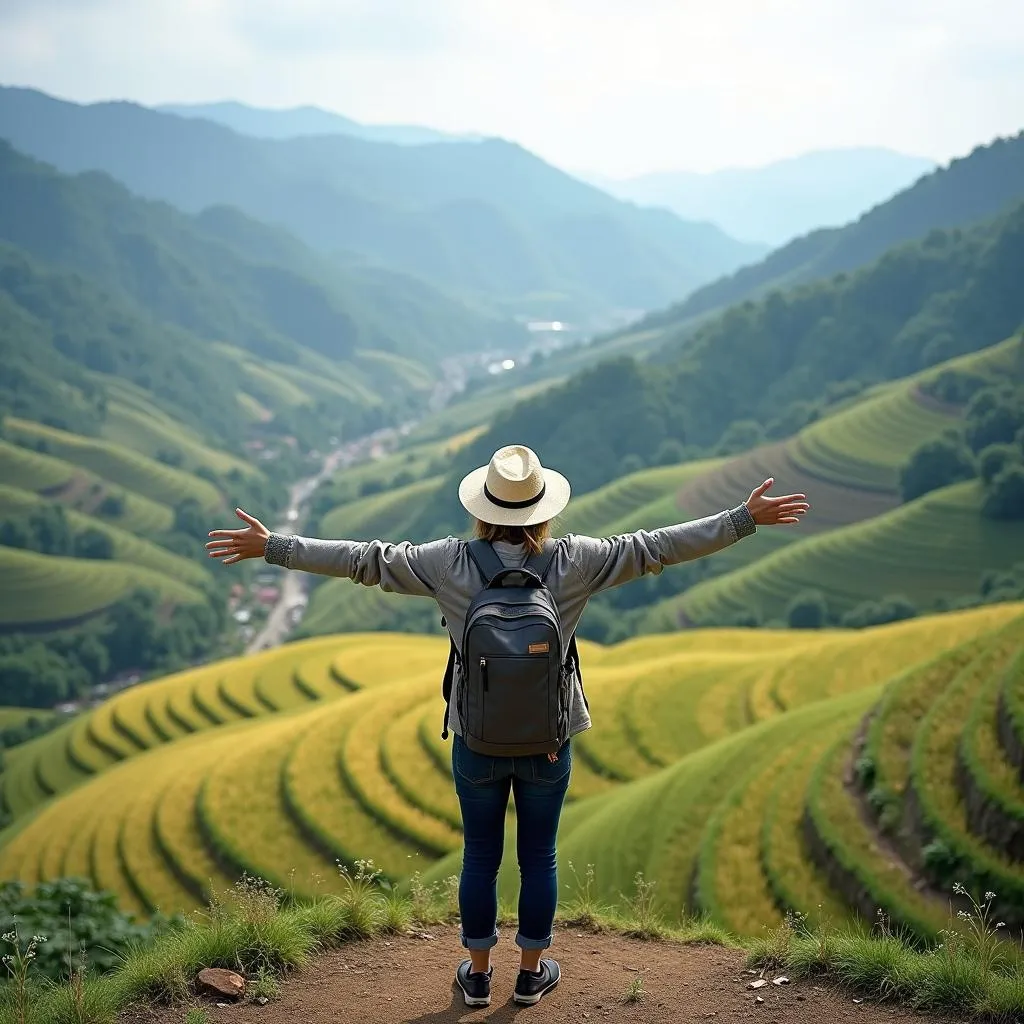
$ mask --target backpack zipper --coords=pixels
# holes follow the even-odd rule
[[[483,688],[486,692],[489,688],[488,684],[487,661],[485,657],[480,657],[479,664]]]

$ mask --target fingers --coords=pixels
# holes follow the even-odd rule
[[[205,547],[209,550],[231,547],[236,545],[239,541],[238,537],[226,536],[222,539],[217,539],[206,542]]]
[[[805,494],[792,494],[788,495],[767,498],[766,500],[775,504],[806,503],[807,499]]]
[[[223,564],[228,565],[232,564],[243,559],[245,556],[240,553],[230,555],[224,560]]]
[[[249,533],[249,528],[236,530],[228,530],[224,529],[218,530],[213,530],[209,532],[208,536],[213,537],[234,538],[238,538]]]
[[[239,519],[249,524],[249,526],[259,529],[263,529],[263,524],[256,518],[250,515],[240,508],[236,508],[235,512]]]
[[[751,498],[758,498],[764,495],[767,490],[771,487],[775,479],[770,477],[757,487],[751,492]]]

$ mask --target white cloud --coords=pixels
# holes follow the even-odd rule
[[[0,67],[5,78],[81,100],[124,96],[146,102],[235,98],[273,107],[312,102],[366,121],[419,122],[453,130],[479,130],[513,138],[563,166],[620,174],[678,166],[698,169],[761,162],[813,148],[877,143],[942,159],[1024,126],[1024,6],[1017,0],[828,0],[719,0],[715,5],[689,0],[468,0],[91,0],[5,0],[0,5]]]

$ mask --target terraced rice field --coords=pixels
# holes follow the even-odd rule
[[[947,370],[961,370],[997,379],[1011,367],[1016,341],[1011,339],[987,349],[958,358],[881,388],[874,395],[812,425],[800,433],[791,447],[792,461],[812,475],[824,480],[869,490],[894,492],[898,489],[900,468],[919,445],[938,436],[958,419],[957,411],[942,408],[922,396],[920,388]]]
[[[717,468],[723,460],[705,460],[638,471],[573,500],[558,520],[558,533],[606,536],[630,530],[668,525],[677,521],[679,516],[674,497],[679,488],[685,483]]]
[[[102,433],[104,438],[122,447],[134,450],[156,460],[161,453],[175,453],[181,456],[181,468],[192,474],[202,467],[222,476],[234,471],[251,476],[261,476],[260,472],[250,463],[210,446],[181,423],[153,408],[151,404],[141,407],[129,401],[109,401]]]
[[[337,507],[321,519],[320,532],[323,536],[359,540],[379,539],[393,541],[405,539],[408,528],[425,503],[430,501],[441,485],[442,477],[431,477],[408,485],[356,500]]]
[[[302,621],[302,632],[307,635],[331,634],[338,632],[375,630],[441,634],[440,618],[434,601],[423,598],[413,598],[355,585],[348,579],[328,579],[317,586],[310,599],[308,610]]]
[[[204,601],[202,593],[175,578],[144,568],[117,562],[54,557],[10,548],[0,548],[0,576],[4,581],[0,604],[0,629],[14,630],[18,628],[50,626],[81,620],[102,611],[137,588],[154,589],[165,601],[175,604],[200,603]]]
[[[14,436],[31,443],[44,442],[48,450],[59,458],[89,471],[109,482],[139,494],[157,503],[173,506],[185,498],[193,498],[205,509],[212,511],[221,509],[223,502],[218,490],[207,481],[107,440],[85,437],[32,422],[8,417],[4,422]]]
[[[859,632],[703,631],[641,637],[613,647],[583,644],[582,656],[595,727],[574,742],[574,774],[559,847],[562,864],[595,865],[600,898],[612,903],[631,889],[637,871],[654,881],[662,914],[702,908],[741,933],[755,933],[791,908],[839,921],[856,908],[870,918],[878,906],[899,923],[928,935],[945,924],[944,882],[931,877],[921,850],[939,834],[958,858],[959,877],[982,885],[997,881],[1015,899],[1022,865],[977,832],[961,798],[966,777],[1007,815],[1024,804],[1018,773],[997,742],[1000,697],[1017,679],[1014,656],[1024,640],[1024,606],[1001,605]],[[17,821],[0,839],[0,873],[32,880],[73,871],[111,888],[137,913],[194,907],[245,871],[304,896],[339,886],[335,864],[369,856],[395,881],[422,870],[429,882],[458,871],[460,821],[440,728],[439,676],[447,648],[442,637],[358,634],[317,639],[196,669],[137,687],[9,755],[2,781],[5,802]],[[876,765],[870,784],[918,807],[917,816],[888,816],[883,829],[859,780],[864,757]],[[502,867],[503,894],[511,898],[516,883],[514,858]],[[561,879],[567,897],[576,883],[567,869]]]
[[[91,529],[101,532],[111,540],[113,548],[113,560],[149,569],[193,585],[201,586],[209,577],[203,566],[175,554],[126,530],[70,508],[65,515],[73,532],[78,533]],[[22,515],[44,504],[45,499],[30,491],[0,484],[0,517],[7,515]]]
[[[0,478],[6,486],[37,492],[51,491],[67,484],[75,474],[75,468],[64,461],[16,445],[8,441],[0,439]]]
[[[791,596],[805,589],[818,589],[827,595],[831,609],[839,614],[865,600],[901,593],[922,607],[934,606],[935,600],[976,592],[983,572],[1024,560],[1024,532],[1018,524],[984,519],[980,514],[981,492],[977,482],[967,482],[935,491],[872,520],[801,540],[772,553],[742,568],[699,584],[663,607],[695,623],[724,621],[743,609],[755,609],[766,621],[781,618]]]

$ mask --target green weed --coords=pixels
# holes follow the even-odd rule
[[[642,975],[638,974],[630,981],[620,1001],[626,1004],[637,1004],[643,1002],[646,997]]]

